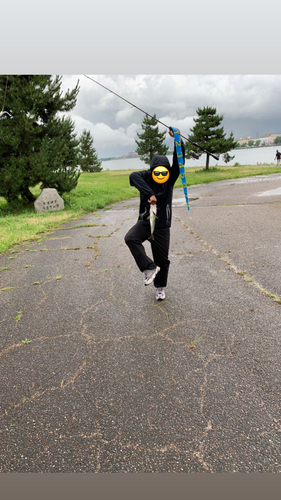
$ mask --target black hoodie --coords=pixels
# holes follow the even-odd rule
[[[150,169],[131,173],[130,178],[130,184],[138,189],[140,193],[139,220],[146,224],[149,224],[149,218],[150,204],[148,200],[151,196],[155,195],[156,198],[157,210],[156,228],[171,227],[172,209],[172,205],[173,187],[179,175],[179,168],[176,149],[174,149],[172,166],[171,166],[167,157],[166,156],[158,155],[153,156],[150,165]],[[152,175],[152,171],[158,166],[163,166],[169,169],[169,178],[166,182],[161,184],[154,181]],[[183,142],[181,140],[181,144],[183,156],[183,163],[185,160],[185,150]]]

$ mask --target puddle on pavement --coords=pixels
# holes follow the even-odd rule
[[[180,205],[186,202],[185,199],[185,197],[181,198],[173,199],[173,205]]]
[[[173,199],[173,206],[180,205],[185,205],[186,203],[185,197],[181,197],[183,198],[177,198]],[[194,198],[189,198],[189,202],[194,201],[200,198],[198,197],[192,197]]]
[[[172,206],[181,206],[186,204],[186,201],[184,196],[183,198],[181,198],[173,199]],[[189,201],[191,201],[190,198]]]
[[[271,190],[269,190],[259,194],[258,196],[272,196],[281,195],[281,187]]]
[[[236,179],[234,179],[223,181],[220,182],[227,182],[225,183],[231,182],[231,184],[242,184],[258,182],[270,181],[275,180],[273,181],[280,180],[281,178],[279,174],[274,177],[272,177],[268,175],[256,177],[254,176],[246,178]]]

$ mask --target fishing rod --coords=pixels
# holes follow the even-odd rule
[[[105,89],[111,93],[115,95],[135,108],[147,115],[151,118],[156,118],[151,115],[121,96],[92,78],[87,75],[84,75],[84,76]],[[194,146],[198,148],[203,152],[213,157],[214,159],[219,160],[219,156],[217,156],[211,153],[196,143],[192,142],[192,141],[181,134],[179,134],[182,138],[186,140]],[[167,125],[160,121],[160,120],[156,119],[156,121],[164,126],[173,132],[173,128]],[[199,157],[199,155],[195,155],[197,154],[193,152],[195,156],[197,156],[197,160]]]

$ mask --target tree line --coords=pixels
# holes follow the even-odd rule
[[[235,157],[230,156],[228,152],[234,149],[238,143],[236,142],[232,132],[227,138],[222,124],[223,116],[217,114],[216,108],[208,107],[205,107],[196,109],[197,117],[193,119],[195,123],[194,127],[190,131],[188,139],[185,143],[186,154],[186,158],[198,158],[202,155],[202,151],[193,143],[200,145],[203,149],[207,151],[205,169],[209,168],[210,153],[217,155],[223,155],[224,162],[227,163]],[[166,132],[160,132],[158,126],[158,122],[155,115],[151,116],[146,115],[143,119],[142,124],[142,133],[137,133],[139,140],[136,140],[137,146],[136,151],[139,155],[141,160],[149,165],[152,158],[155,154],[166,155],[169,149],[164,143]]]
[[[102,169],[90,132],[84,129],[79,138],[75,132],[75,123],[68,114],[75,106],[80,88],[78,82],[74,88],[62,94],[62,76],[40,75],[0,75],[0,124],[0,195],[10,203],[20,199],[27,204],[36,201],[31,188],[39,184],[41,189],[54,188],[61,194],[73,190],[77,185],[81,171],[98,172]],[[190,131],[189,140],[185,144],[187,158],[202,156],[201,150],[191,143],[197,143],[208,152],[218,155],[222,154],[226,163],[232,159],[228,152],[237,146],[232,133],[227,138],[222,123],[223,117],[217,114],[216,108],[206,107],[196,109],[197,118],[194,118],[195,125]],[[142,132],[138,133],[136,152],[144,163],[149,164],[154,154],[167,155],[168,147],[165,143],[166,132],[160,132],[156,116],[145,115],[141,124]],[[206,153],[206,169],[209,168],[209,154]]]

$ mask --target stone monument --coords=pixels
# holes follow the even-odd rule
[[[37,199],[36,199],[34,203],[35,213],[42,212],[48,212],[52,211],[63,210],[64,208],[64,202],[60,195],[58,193],[56,189],[52,188],[46,188],[41,191],[41,192]]]

